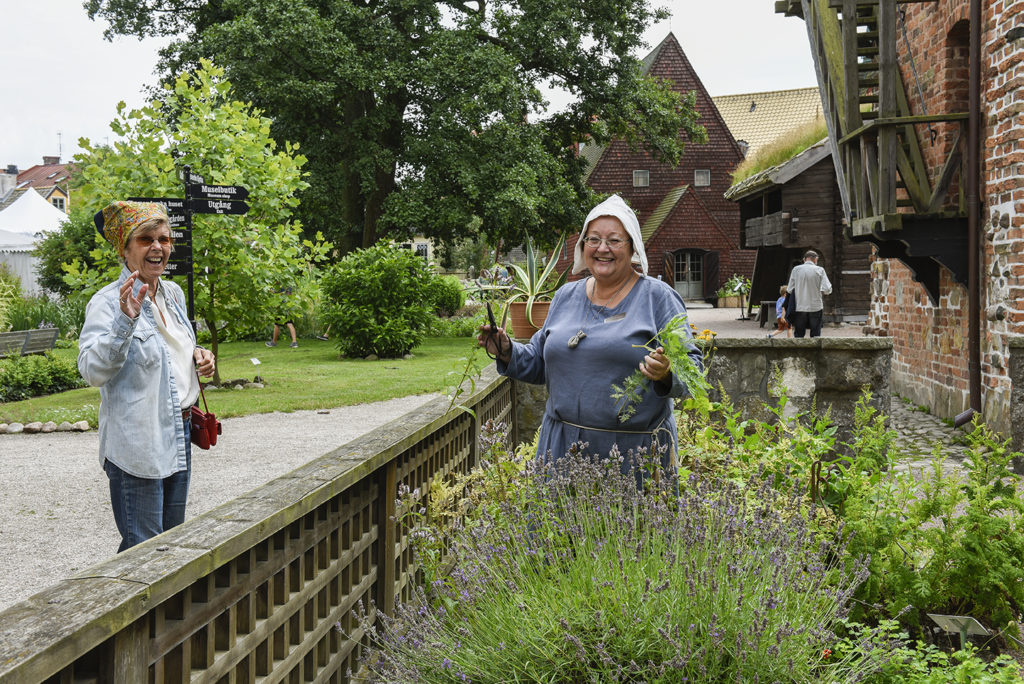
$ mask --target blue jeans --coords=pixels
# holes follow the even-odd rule
[[[104,460],[104,468],[109,480],[112,507],[116,526],[122,537],[118,552],[123,551],[184,522],[191,466],[191,443],[186,436],[185,448],[187,469],[162,479],[139,478],[125,472],[108,460]],[[189,421],[185,422],[185,436],[190,434]]]

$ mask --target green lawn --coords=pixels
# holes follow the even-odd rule
[[[412,359],[388,359],[373,361],[339,359],[337,350],[331,342],[302,339],[298,349],[289,348],[286,342],[270,349],[262,342],[239,342],[220,345],[218,362],[223,380],[261,376],[266,383],[263,390],[220,390],[206,393],[210,409],[221,418],[278,411],[329,408],[377,401],[418,394],[448,391],[458,378],[475,343],[471,338],[427,338],[423,344],[414,350]],[[100,392],[95,388],[87,388],[0,405],[0,422],[87,420],[95,426]],[[78,348],[56,350],[57,354],[75,358]],[[259,359],[260,365],[253,365],[251,358]]]

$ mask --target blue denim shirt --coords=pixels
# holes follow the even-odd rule
[[[78,369],[87,383],[100,387],[101,402],[99,411],[100,465],[107,459],[129,474],[140,478],[161,479],[187,469],[185,446],[189,436],[185,435],[176,383],[171,371],[169,351],[155,324],[153,306],[147,296],[140,314],[134,321],[120,310],[119,299],[120,288],[131,272],[123,267],[119,279],[97,292],[87,305],[85,321],[79,340]],[[184,295],[179,285],[161,279],[170,313],[185,323],[193,343],[195,338],[187,318]],[[133,285],[136,296],[142,283],[137,280]]]

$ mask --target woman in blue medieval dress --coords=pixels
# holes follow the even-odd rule
[[[539,437],[538,456],[557,460],[574,446],[586,445],[585,450],[593,456],[607,458],[614,444],[622,456],[657,453],[663,468],[675,464],[676,432],[672,400],[685,395],[687,390],[674,373],[662,347],[650,353],[643,348],[674,316],[687,314],[683,299],[670,285],[647,275],[647,261],[636,214],[615,194],[590,211],[575,247],[573,274],[589,271],[590,276],[567,284],[557,291],[542,329],[526,345],[510,340],[503,329],[484,325],[478,342],[497,358],[498,372],[514,379],[547,386],[548,398]],[[624,422],[619,419],[617,402],[611,397],[611,385],[620,385],[637,367],[649,381],[634,414]],[[701,358],[699,351],[691,342],[688,354],[700,368]],[[624,471],[632,467],[628,458],[623,463]]]

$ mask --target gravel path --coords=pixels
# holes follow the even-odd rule
[[[23,599],[114,554],[120,541],[112,516],[107,479],[98,462],[98,432],[67,433],[0,435],[0,611]],[[264,414],[224,420],[224,436],[214,449],[193,451],[193,472],[186,519],[218,506],[426,403],[440,395],[433,394],[406,397],[382,402],[331,409],[329,413],[310,411]]]

